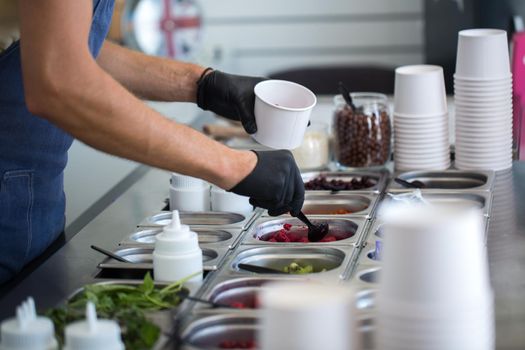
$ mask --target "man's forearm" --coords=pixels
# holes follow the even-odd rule
[[[157,57],[149,56],[139,52],[131,50],[110,42],[106,40],[97,59],[97,63],[114,78],[130,91],[140,98],[158,101],[170,101],[195,102],[197,86],[196,82],[205,68],[198,65]]]
[[[105,152],[160,168],[202,178],[223,188],[230,189],[252,170],[257,160],[251,152],[241,152],[230,149],[219,143],[188,127],[165,118],[136,98],[104,72],[97,69],[95,64],[90,65],[86,63],[80,68],[76,67],[76,81],[64,81],[59,94],[55,95],[44,87],[42,91],[45,97],[45,103],[38,103],[35,111],[67,131],[80,140],[96,148]]]
[[[92,2],[88,0],[78,1],[48,0],[44,2],[19,0],[19,9],[21,20],[21,56],[26,104],[29,110],[53,123],[87,144],[106,152],[161,168],[203,178],[224,188],[231,188],[253,169],[257,160],[253,153],[232,150],[185,126],[166,119],[134,96],[99,66],[90,53],[87,42]],[[184,89],[179,97],[189,99],[195,80],[190,88]],[[170,89],[176,91],[177,87]]]

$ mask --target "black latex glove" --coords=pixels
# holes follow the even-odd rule
[[[265,78],[234,75],[215,70],[210,73],[205,75],[198,83],[197,96],[197,103],[199,107],[205,110],[211,110],[217,114],[232,120],[241,121],[244,128],[249,134],[254,134],[257,130],[254,113],[254,105],[255,99],[254,88],[256,84],[266,79]]]
[[[277,151],[254,151],[258,157],[258,161],[253,171],[230,191],[241,195],[250,197],[250,203],[255,206],[264,208],[268,210],[269,215],[276,216],[289,212],[293,215],[297,215],[302,208],[304,200],[304,185],[298,168],[291,152],[286,150],[279,150]]]

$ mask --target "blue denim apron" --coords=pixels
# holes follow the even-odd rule
[[[26,108],[21,70],[19,42],[15,42],[0,55],[0,284],[14,276],[26,264],[41,254],[59,235],[63,231],[65,222],[65,197],[63,189],[63,171],[67,161],[67,152],[73,141],[73,137],[44,119],[30,113]],[[113,9],[113,0],[93,0],[93,16],[89,40],[89,47],[93,57],[97,56],[108,31]]]

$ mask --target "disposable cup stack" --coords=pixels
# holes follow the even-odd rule
[[[262,324],[258,336],[258,343],[261,350],[349,350],[362,348],[356,342],[356,331],[353,317],[354,305],[354,294],[347,288],[335,285],[325,285],[306,282],[278,282],[265,286],[260,295]]]
[[[454,77],[455,105],[456,115],[455,119],[456,141],[455,145],[456,155],[456,168],[466,170],[487,169],[496,171],[510,168],[512,164],[512,76],[510,70],[507,36],[505,31],[496,29],[471,29],[459,31],[456,65],[456,71]]]
[[[382,350],[494,350],[495,333],[494,328],[494,307],[493,294],[490,284],[486,249],[484,244],[482,219],[477,211],[470,209],[420,206],[400,208],[384,215],[384,223],[383,268],[377,295],[377,319],[376,348]]]
[[[450,161],[448,113],[442,67],[430,65],[413,65],[396,68],[395,74],[394,109],[394,157],[396,170],[441,170],[449,168]]]

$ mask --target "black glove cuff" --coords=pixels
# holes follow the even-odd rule
[[[215,75],[216,71],[211,67],[207,67],[202,73],[196,83],[197,85],[197,104],[201,109],[205,110],[209,110],[208,104],[206,100],[206,95],[205,91],[207,90],[207,86],[209,83],[209,81],[213,79],[212,75]],[[206,74],[211,71],[212,73]]]
[[[232,192],[240,195],[249,196],[253,193],[253,186],[256,184],[252,184],[252,175],[256,173],[258,169],[261,165],[260,156],[261,156],[257,151],[251,150],[257,157],[257,162],[253,170],[242,180],[236,185],[227,192]],[[256,186],[260,187],[260,184]]]

